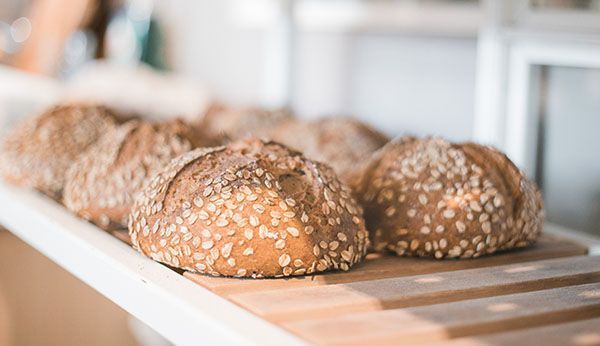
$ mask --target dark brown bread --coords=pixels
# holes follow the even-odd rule
[[[67,104],[53,107],[47,110],[38,116],[27,120],[16,126],[7,136],[3,144],[0,159],[0,172],[4,179],[16,185],[34,188],[54,198],[59,199],[63,188],[65,174],[72,163],[104,134],[116,126],[114,113],[105,107],[100,106],[77,104]]]
[[[284,109],[268,109],[257,107],[246,107],[240,108],[228,107],[220,103],[214,103],[203,116],[198,126],[204,135],[213,142],[222,144],[248,137],[267,137],[270,129],[280,124],[290,121],[293,117],[291,113]]]
[[[156,260],[178,268],[214,275],[260,278],[310,274],[333,269],[347,270],[364,258],[368,240],[361,209],[355,202],[348,187],[341,183],[328,166],[308,160],[300,154],[274,142],[250,139],[233,143],[226,147],[198,149],[180,156],[154,178],[135,205],[130,219],[129,230],[134,247],[144,254]]]
[[[200,142],[191,128],[180,120],[154,124],[137,121],[131,121],[108,133],[85,153],[68,171],[64,194],[64,205],[78,215],[104,228],[126,228],[127,219],[135,198],[141,191],[146,181],[157,173],[174,158],[191,149],[194,143]]]
[[[425,139],[405,138],[393,141],[378,151],[355,185],[356,193],[365,210],[365,217],[375,249],[395,251],[398,255],[429,256],[437,258],[469,258],[493,253],[498,250],[527,246],[535,242],[543,228],[543,209],[541,196],[534,183],[527,179],[505,155],[492,148],[472,143],[454,144],[441,139]]]
[[[329,164],[343,181],[348,182],[363,162],[369,159],[373,152],[385,145],[389,140],[386,136],[376,130],[361,122],[350,118],[332,117],[308,122],[298,121],[290,121],[275,128],[269,132],[268,137],[302,152],[309,158]]]

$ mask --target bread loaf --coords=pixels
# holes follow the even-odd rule
[[[146,181],[168,164],[170,160],[192,149],[193,145],[201,142],[190,127],[181,121],[177,120],[172,122],[154,124],[137,121],[131,121],[108,133],[85,153],[68,171],[64,194],[64,205],[78,215],[106,229],[127,228],[127,219],[136,196],[140,193]]]
[[[16,185],[29,187],[37,189],[55,199],[59,199],[63,188],[66,171],[79,156],[105,133],[110,131],[116,124],[114,113],[104,107],[100,106],[77,104],[67,104],[53,107],[47,110],[38,116],[27,120],[18,125],[9,133],[4,141],[0,158],[0,173],[4,179]]]
[[[267,109],[256,107],[244,107],[240,108],[228,107],[219,103],[214,103],[204,115],[200,122],[199,127],[207,138],[214,142],[226,143],[247,137],[266,137],[271,128],[293,119],[292,114],[284,109]]]
[[[274,142],[250,139],[232,143],[226,147],[198,149],[180,156],[154,178],[135,205],[130,219],[129,230],[134,247],[147,256],[171,266],[213,275],[245,277],[275,277],[310,274],[333,269],[347,270],[364,258],[368,237],[360,208],[355,202],[348,187],[341,183],[328,166],[307,159],[302,155]]]
[[[393,141],[378,151],[356,184],[355,191],[365,210],[365,217],[376,250],[391,250],[399,255],[426,256],[437,258],[470,258],[492,253],[501,250],[527,246],[533,243],[542,231],[543,221],[543,210],[541,196],[534,183],[527,179],[505,155],[492,148],[471,143],[453,144],[441,139],[425,139],[406,138]]]
[[[361,122],[350,118],[331,117],[308,122],[302,121],[290,121],[270,130],[267,136],[290,147],[302,152],[311,159],[329,164],[343,181],[348,182],[362,162],[366,161],[372,154],[390,140],[381,133]]]

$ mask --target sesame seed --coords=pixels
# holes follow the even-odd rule
[[[491,231],[491,224],[488,220],[481,225],[482,229],[485,234],[489,234]]]
[[[417,239],[413,239],[410,244],[410,249],[413,251],[417,249],[419,245],[419,241]]]
[[[440,249],[445,249],[447,245],[447,240],[445,238],[441,238],[443,239],[440,239],[439,244]]]
[[[224,227],[228,225],[229,223],[229,221],[223,218],[218,218],[216,222],[216,226],[220,227]]]
[[[222,256],[225,258],[229,257],[231,253],[233,245],[234,244],[230,242],[223,245],[221,251]]]
[[[391,217],[395,214],[396,210],[394,207],[388,207],[385,211],[386,216]]]
[[[281,267],[285,267],[290,264],[291,260],[291,258],[288,254],[284,254],[279,257],[278,262]]]
[[[455,215],[455,214],[454,210],[450,209],[445,209],[443,213],[443,217],[449,219],[454,217]]]
[[[314,231],[314,227],[309,225],[304,228],[304,232],[308,235],[312,234]]]
[[[275,248],[277,249],[281,249],[285,248],[285,240],[281,239],[278,239],[275,243]]]
[[[257,217],[253,215],[249,217],[249,221],[250,225],[254,226],[255,227],[259,225],[259,221],[258,217]]]
[[[473,211],[480,212],[482,211],[482,209],[480,205],[477,201],[471,201],[469,204],[469,206]]]
[[[286,229],[288,233],[294,237],[298,237],[299,236],[299,232],[297,228],[293,227],[289,227]]]

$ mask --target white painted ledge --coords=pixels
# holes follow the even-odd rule
[[[305,343],[293,335],[200,286],[162,265],[140,255],[125,244],[94,226],[75,217],[57,203],[35,192],[10,187],[0,182],[0,224],[81,280],[177,345],[238,345],[242,344],[281,345],[299,345]]]

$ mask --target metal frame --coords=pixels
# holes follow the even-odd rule
[[[473,136],[475,140],[496,146],[505,151],[512,160],[528,174],[534,176],[536,169],[537,120],[538,115],[533,111],[536,107],[537,95],[534,86],[539,76],[537,66],[565,66],[591,68],[600,68],[600,32],[583,35],[579,32],[563,32],[559,35],[527,28],[527,23],[520,23],[517,17],[524,1],[509,1],[489,0],[484,3],[487,18],[479,36],[478,59],[478,75],[476,91],[475,120]],[[519,22],[520,29],[514,25]]]

